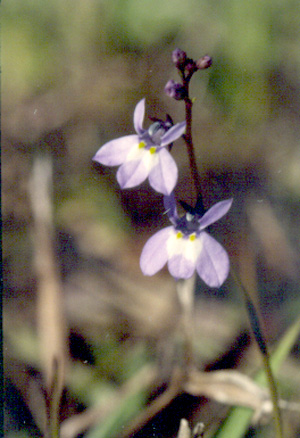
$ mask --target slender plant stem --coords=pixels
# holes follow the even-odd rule
[[[194,147],[192,137],[192,109],[193,103],[189,96],[189,80],[183,80],[183,85],[186,91],[186,96],[184,100],[185,104],[186,133],[184,137],[187,148],[188,155],[189,159],[189,165],[193,182],[196,192],[197,196],[202,195],[201,180],[198,170],[194,151]]]
[[[283,432],[280,408],[279,407],[279,400],[277,388],[273,373],[271,368],[269,352],[268,351],[267,343],[264,336],[256,309],[250,295],[237,274],[233,268],[231,270],[233,278],[241,291],[245,302],[252,330],[257,344],[261,353],[263,364],[267,379],[269,389],[273,406],[273,414],[275,425],[277,438],[284,438]]]
[[[193,327],[191,327],[191,321],[193,320],[194,298],[196,275],[193,275],[191,278],[177,282],[177,292],[182,312],[182,325],[184,340],[184,371],[186,375],[193,368],[195,361],[194,357],[193,340]]]

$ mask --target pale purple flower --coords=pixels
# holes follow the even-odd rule
[[[136,106],[134,113],[134,127],[137,135],[128,135],[115,140],[110,141],[100,148],[93,159],[98,162],[110,166],[120,166],[117,172],[117,179],[122,189],[134,187],[140,184],[148,178],[151,185],[156,191],[168,196],[173,190],[177,182],[178,172],[176,163],[169,152],[166,147],[180,137],[184,133],[186,122],[179,123],[173,126],[169,118],[166,122],[158,120],[153,123],[148,129],[143,129],[143,123],[145,112],[145,99],[142,99]]]
[[[224,248],[212,237],[204,230],[225,215],[231,207],[232,199],[221,201],[214,205],[202,216],[198,212],[197,207],[189,209],[194,213],[189,212],[184,216],[180,218],[177,213],[176,205],[174,195],[164,196],[164,202],[166,210],[172,225],[159,231],[149,239],[143,249],[140,260],[141,269],[144,275],[153,275],[163,268],[167,262],[170,274],[176,279],[186,279],[191,277],[196,270],[203,281],[210,287],[220,287],[227,278],[229,271],[229,258]]]

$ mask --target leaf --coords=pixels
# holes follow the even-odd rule
[[[147,399],[147,391],[143,388],[142,390],[130,395],[130,396],[125,398],[122,402],[105,420],[89,430],[87,433],[87,438],[112,438],[113,436],[117,436],[124,427],[124,426],[128,425],[129,421],[133,418],[138,414],[145,404]]]

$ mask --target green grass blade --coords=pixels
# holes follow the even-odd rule
[[[242,438],[245,434],[249,426],[253,413],[251,409],[240,407],[232,408],[227,417],[214,435],[214,438]],[[279,370],[279,369],[289,354],[298,337],[300,330],[300,318],[295,321],[295,322],[287,331],[281,339],[278,345],[272,354],[270,359],[273,372],[275,375]],[[254,381],[266,387],[266,378],[264,370],[260,370],[255,377]]]
[[[133,418],[140,412],[142,407],[145,405],[147,398],[147,391],[144,389],[131,394],[127,397],[123,401],[114,411],[110,416],[100,423],[89,430],[86,435],[87,438],[111,438],[118,435],[118,434],[129,422]]]

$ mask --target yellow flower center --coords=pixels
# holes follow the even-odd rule
[[[140,142],[138,147],[141,149],[145,147],[146,145],[147,144],[143,141]]]
[[[196,233],[191,233],[193,234],[190,234],[188,238],[189,238],[190,242],[191,240],[192,242],[196,240]],[[183,237],[183,233],[180,231],[178,231],[176,235],[176,238],[179,239]]]
[[[156,147],[152,146],[152,148],[151,146],[149,150],[151,154],[154,154],[156,151]]]

